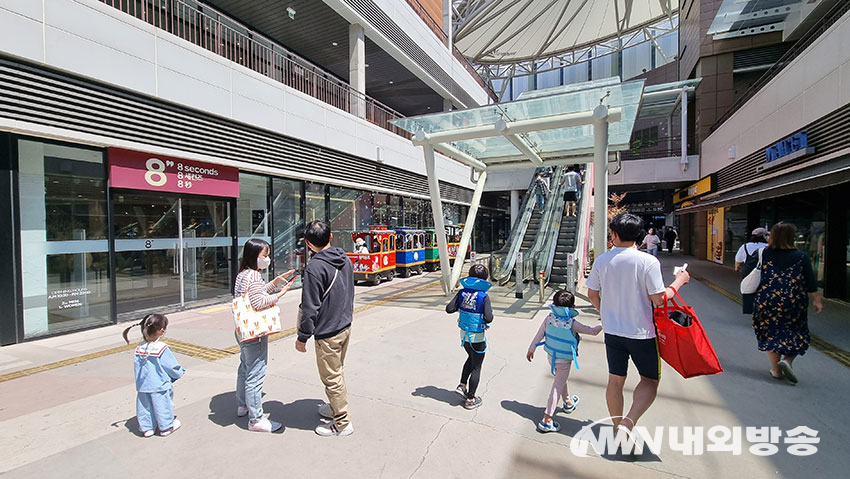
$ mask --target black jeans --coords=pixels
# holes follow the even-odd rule
[[[473,399],[480,380],[481,367],[484,359],[486,346],[486,342],[474,343],[464,342],[464,348],[468,355],[463,367],[460,383],[467,384],[467,399]]]

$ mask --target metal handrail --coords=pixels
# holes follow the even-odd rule
[[[593,168],[587,170],[587,177],[582,188],[582,193],[577,206],[577,210],[579,214],[576,224],[576,236],[575,247],[573,251],[567,253],[573,253],[574,262],[568,264],[568,278],[573,278],[574,283],[568,285],[571,291],[575,293],[575,285],[578,281],[578,275],[580,271],[584,271],[584,266],[587,261],[589,252],[588,248],[590,232],[590,205],[593,203],[584,203],[585,199],[589,199],[592,190],[593,178]]]
[[[400,113],[363,93],[358,91],[342,80],[305,59],[289,51],[279,44],[255,32],[231,18],[206,5],[194,6],[182,0],[98,0],[103,3],[234,62],[346,112],[359,116],[374,124],[405,138],[412,137],[408,132],[390,123],[391,120],[405,118]]]
[[[567,186],[559,182],[567,166],[558,166],[554,171],[550,180],[553,184],[550,190],[549,197],[546,202],[535,242],[524,255],[523,274],[523,280],[536,281],[538,273],[542,270],[549,276],[545,269],[548,254],[553,247],[553,242],[556,246],[563,216],[564,204],[563,192]]]
[[[534,194],[534,190],[536,187],[535,179],[537,174],[543,168],[537,168],[534,173],[520,208],[521,215],[512,227],[511,232],[505,245],[500,249],[492,253],[489,260],[491,277],[502,286],[510,280],[519,250],[526,232],[535,207]]]
[[[732,116],[765,86],[790,64],[824,33],[843,16],[850,11],[850,1],[839,1],[832,10],[819,19],[791,48],[736,100],[730,108],[711,127],[712,133]]]

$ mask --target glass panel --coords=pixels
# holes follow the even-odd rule
[[[240,248],[249,237],[260,237],[271,243],[270,232],[268,201],[270,185],[270,177],[244,173],[239,173],[240,195],[237,201],[238,235]]]
[[[135,312],[146,309],[180,303],[180,268],[178,262],[178,238],[177,197],[131,193],[114,193],[115,258],[115,270],[118,314]]]
[[[229,203],[225,201],[188,197],[182,200],[184,250],[183,254],[184,296],[185,302],[229,294],[231,289],[230,281],[231,277],[231,262],[232,239],[230,233],[230,224]]]
[[[401,196],[390,196],[387,205],[387,225],[389,229],[393,229],[402,226]]]
[[[298,181],[279,178],[274,178],[272,182],[273,188],[272,216],[273,220],[273,250],[274,268],[276,272],[284,272],[290,269],[302,270],[305,264],[303,234],[305,223],[301,213],[301,192],[302,182]],[[300,286],[301,278],[300,275],[293,286]]]
[[[622,53],[623,70],[622,75],[622,79],[629,79],[647,72],[652,69],[652,50],[654,47],[649,41],[635,46],[624,49]]]
[[[315,220],[326,221],[325,204],[325,185],[316,183],[306,183],[305,220],[305,224]]]
[[[24,211],[21,215],[22,281],[25,337],[29,337],[110,322],[110,304],[105,177],[102,151],[49,144],[21,139],[18,143],[19,155],[19,199]]]
[[[423,228],[427,222],[424,218],[425,210],[424,206],[425,200],[407,198],[403,198],[404,226],[415,228]]]
[[[351,232],[359,230],[366,230],[372,223],[372,193],[340,187],[330,186],[331,206],[330,217],[333,235],[332,244],[350,252],[354,251],[354,246],[351,236]]]
[[[735,256],[738,250],[749,238],[749,233],[747,230],[747,205],[738,205],[726,209],[725,214],[725,225],[724,244],[725,252],[723,257],[724,262],[727,266],[734,267],[735,260]]]
[[[389,223],[389,195],[378,193],[372,194],[373,202],[373,220],[372,224],[375,225],[387,226]]]
[[[847,236],[845,246],[845,262],[846,266],[845,275],[845,289],[844,300],[850,301],[850,209],[846,210],[847,220]]]

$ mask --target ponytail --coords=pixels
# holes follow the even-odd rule
[[[126,343],[129,344],[128,334],[132,328],[137,326],[140,327],[143,338],[147,341],[151,337],[159,330],[164,329],[168,326],[168,320],[166,316],[161,314],[149,314],[137,324],[134,324],[128,327],[123,331],[122,336]]]

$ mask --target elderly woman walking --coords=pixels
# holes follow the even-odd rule
[[[771,365],[770,374],[777,379],[786,379],[795,385],[798,381],[797,377],[791,365],[796,357],[805,354],[810,342],[810,335],[807,322],[807,313],[810,297],[817,313],[822,312],[822,297],[819,291],[809,256],[795,247],[796,228],[793,224],[779,223],[771,228],[768,246],[763,249],[761,267],[761,283],[756,292],[753,325],[759,350],[766,351]]]

